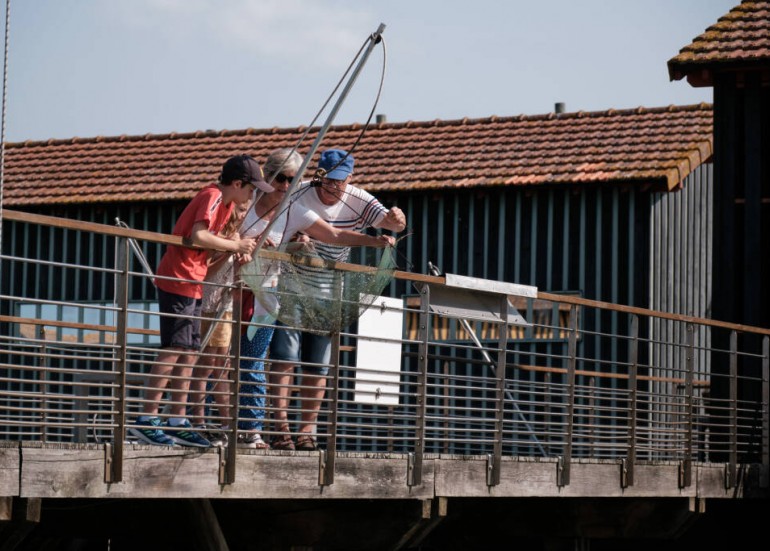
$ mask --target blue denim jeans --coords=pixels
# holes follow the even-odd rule
[[[241,359],[240,366],[241,372],[240,376],[241,386],[239,417],[238,428],[241,430],[262,431],[265,416],[266,392],[266,379],[264,365],[264,360],[274,331],[273,326],[258,328],[252,341],[244,334],[240,341]]]

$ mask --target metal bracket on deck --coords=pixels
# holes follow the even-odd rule
[[[327,473],[327,460],[328,462],[327,450],[323,449],[319,449],[319,471],[318,484],[321,486],[331,485],[334,482],[333,477],[334,476],[333,471],[331,473]]]
[[[486,477],[486,482],[487,486],[494,486],[499,484],[499,464],[497,462],[494,454],[487,454]],[[494,476],[497,474],[498,476]]]
[[[568,485],[570,476],[569,469],[569,464],[565,460],[564,456],[559,456],[557,459],[556,470],[557,468],[557,486],[562,487]]]
[[[726,490],[732,489],[736,484],[736,479],[735,472],[732,465],[729,463],[724,464],[724,486]]]
[[[113,483],[113,447],[112,443],[105,443],[104,448],[104,483]]]
[[[407,485],[411,487],[416,485],[415,474],[416,457],[412,451],[407,454]]]
[[[218,449],[218,477],[220,486],[228,483],[227,476],[227,447],[221,445]]]
[[[678,472],[679,476],[678,477],[679,488],[684,488],[690,486],[692,482],[692,467],[691,462],[687,460],[684,460],[679,463]]]
[[[628,460],[624,457],[620,462],[620,484],[621,488],[625,489],[629,486],[628,465]]]

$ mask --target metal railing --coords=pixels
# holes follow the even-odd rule
[[[488,484],[499,483],[500,463],[504,456],[548,457],[559,460],[559,485],[569,484],[571,461],[583,458],[623,460],[625,485],[633,485],[635,465],[642,461],[679,462],[681,487],[691,485],[693,461],[725,463],[728,484],[735,484],[738,465],[752,463],[768,467],[768,392],[770,364],[770,330],[749,327],[540,292],[535,296],[542,314],[524,323],[509,319],[512,306],[529,313],[534,299],[486,289],[460,289],[470,298],[481,296],[500,305],[495,315],[473,319],[473,308],[464,303],[469,319],[437,306],[431,297],[439,292],[452,297],[445,278],[396,272],[396,278],[418,284],[419,294],[394,306],[371,307],[403,316],[403,333],[396,338],[362,337],[352,330],[331,334],[333,347],[329,375],[307,375],[288,386],[294,393],[323,376],[327,388],[316,429],[323,461],[322,483],[333,482],[335,454],[344,451],[408,453],[412,466],[409,483],[419,485],[424,454],[480,455],[489,457]],[[90,443],[108,445],[113,457],[109,480],[120,480],[124,447],[133,443],[127,432],[145,402],[144,391],[152,382],[151,366],[156,363],[158,312],[129,297],[129,289],[148,284],[145,272],[132,270],[128,238],[178,244],[173,237],[5,211],[5,219],[115,236],[116,266],[106,269],[4,254],[2,262],[6,271],[44,265],[57,273],[107,272],[115,281],[113,302],[37,299],[15,293],[13,287],[0,295],[0,366],[0,440]],[[233,481],[237,462],[236,444],[241,386],[244,364],[237,344],[244,327],[237,302],[232,322],[233,342],[222,380],[210,385],[206,396],[227,398],[229,413],[207,404],[204,423],[230,427],[224,481]],[[382,368],[356,364],[361,340],[399,349],[399,365]],[[270,421],[277,407],[270,402],[279,387],[267,380],[264,438],[288,434]],[[311,410],[313,404],[295,394],[289,408],[289,433],[295,434],[302,414]],[[190,395],[167,394],[162,404],[189,405]],[[24,315],[44,307],[52,319]],[[623,331],[601,330],[610,325]],[[610,315],[614,324],[601,323]]]

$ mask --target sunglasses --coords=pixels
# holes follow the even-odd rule
[[[291,183],[294,177],[285,175],[285,174],[280,173],[275,176],[274,180],[279,183],[282,184],[287,183]]]

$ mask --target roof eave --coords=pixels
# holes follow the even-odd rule
[[[742,60],[735,61],[683,62],[674,58],[668,62],[669,77],[671,81],[680,80],[686,77],[689,84],[694,87],[713,87],[716,74],[749,72],[753,73],[757,72],[761,73],[763,82],[770,82],[770,59]]]

